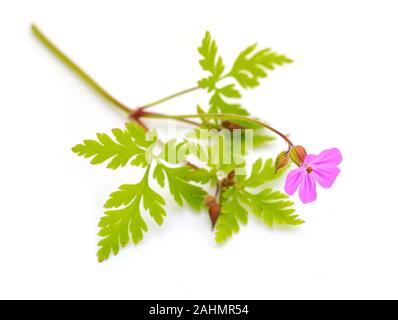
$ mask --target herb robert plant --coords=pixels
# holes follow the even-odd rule
[[[108,259],[111,254],[117,255],[120,249],[132,242],[136,244],[141,241],[148,227],[141,214],[144,209],[160,226],[166,217],[165,200],[154,188],[155,184],[167,190],[178,205],[191,207],[195,211],[208,210],[210,223],[215,232],[215,240],[220,244],[239,231],[240,224],[247,224],[249,213],[253,214],[267,225],[271,226],[275,224],[298,225],[304,222],[295,214],[294,203],[288,199],[299,189],[299,197],[304,204],[313,201],[317,198],[316,183],[325,188],[331,187],[340,172],[338,166],[343,158],[337,148],[325,150],[318,155],[308,154],[304,147],[294,144],[286,134],[254,117],[239,103],[243,90],[252,89],[260,85],[260,80],[268,76],[268,72],[279,66],[292,63],[291,59],[268,48],[259,50],[256,45],[250,45],[239,54],[230,68],[225,65],[214,39],[207,31],[198,50],[201,57],[199,62],[206,74],[195,86],[133,109],[127,106],[114,97],[51,42],[36,26],[32,24],[32,30],[37,39],[102,97],[127,114],[129,122],[121,129],[112,129],[111,134],[99,133],[94,140],[85,140],[73,148],[73,152],[91,160],[92,165],[106,163],[109,169],[116,169],[128,165],[141,167],[142,174],[138,182],[121,185],[118,190],[112,193],[104,206],[106,210],[99,223],[99,234],[101,238],[97,255],[100,262]],[[206,90],[210,97],[208,111],[197,105],[196,113],[181,115],[168,115],[147,110],[164,102],[196,90]],[[144,120],[148,118],[179,121],[193,127],[193,131],[182,139],[160,142],[155,130],[150,131]],[[255,149],[273,140],[268,131],[286,141],[287,148],[278,155],[275,161],[259,159],[249,168],[245,169],[248,140]],[[282,178],[291,162],[299,167],[288,173],[284,189],[287,194],[272,189],[269,182]],[[206,139],[216,131],[215,139]],[[229,158],[225,156],[228,151],[233,155]],[[190,159],[194,156],[196,164]],[[238,143],[241,148],[234,148]]]

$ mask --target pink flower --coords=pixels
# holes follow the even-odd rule
[[[299,196],[302,202],[306,203],[314,201],[317,197],[316,188],[316,182],[325,188],[330,188],[333,184],[340,171],[337,167],[342,161],[342,156],[340,152],[337,148],[334,148],[323,151],[318,155],[307,154],[301,167],[290,172],[287,177],[285,185],[285,192],[290,195],[293,195],[299,187]]]

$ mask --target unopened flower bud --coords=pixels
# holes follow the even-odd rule
[[[289,156],[287,152],[283,151],[277,157],[275,163],[275,173],[276,173],[280,170],[287,166],[289,162]]]
[[[233,181],[235,177],[235,170],[234,170],[230,172],[229,172],[227,176],[229,180],[232,180]]]
[[[234,171],[229,172],[227,176],[221,182],[221,187],[227,188],[233,186],[235,183],[235,170],[232,170]]]
[[[290,150],[289,155],[290,159],[298,166],[301,167],[304,161],[307,154],[307,153],[304,147],[300,146],[295,146]]]
[[[205,206],[209,208],[215,204],[216,204],[216,198],[214,196],[208,195],[205,199]]]
[[[220,214],[221,206],[218,204],[213,204],[209,209],[209,214],[211,221],[213,229],[215,225]]]

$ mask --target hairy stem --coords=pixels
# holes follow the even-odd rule
[[[131,114],[134,110],[128,107],[113,96],[96,81],[86,72],[56,46],[36,25],[32,24],[31,29],[33,33],[40,42],[47,48],[61,61],[74,72],[93,89],[100,95],[108,101],[124,112]],[[138,109],[146,109],[183,95],[196,90],[200,89],[199,85],[173,94],[142,106]]]
[[[235,120],[239,120],[253,123],[273,132],[279,136],[288,143],[290,149],[294,146],[293,142],[284,134],[278,130],[260,120],[244,116],[232,114],[218,114],[214,113],[202,114],[173,115],[167,115],[147,112],[142,114],[142,117],[162,119],[185,120],[192,118],[209,119],[220,119]]]
[[[41,43],[47,48],[61,61],[74,72],[83,80],[95,91],[106,100],[114,105],[122,111],[127,113],[131,113],[133,111],[114,97],[105,89],[99,84],[87,73],[81,68],[65,54],[47,37],[44,34],[34,23],[31,27],[32,32]]]

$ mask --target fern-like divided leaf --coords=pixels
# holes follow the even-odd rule
[[[200,187],[192,184],[187,181],[187,177],[192,170],[188,166],[172,168],[159,163],[156,167],[154,171],[154,177],[158,182],[160,186],[164,187],[165,183],[165,177],[167,177],[170,193],[173,197],[177,204],[181,206],[186,203],[190,206],[195,210],[200,210],[203,206],[205,197],[207,193]]]
[[[210,101],[210,106],[209,113],[223,113],[244,115],[248,115],[248,112],[239,104],[231,102],[227,100],[240,98],[241,94],[237,88],[236,89],[234,82],[218,88],[217,83],[224,78],[223,73],[225,69],[222,58],[218,56],[218,50],[216,42],[211,36],[209,32],[206,32],[205,36],[202,41],[202,45],[198,49],[199,53],[201,54],[202,58],[199,62],[203,70],[207,71],[211,74],[206,78],[201,79],[198,83],[201,88],[205,89],[209,92],[213,92]]]
[[[216,42],[212,38],[209,31],[207,31],[202,41],[202,45],[198,49],[198,51],[202,57],[202,58],[199,62],[203,70],[210,72],[211,76],[208,78],[203,79],[198,83],[201,87],[210,89],[214,87],[215,83],[219,80],[222,74],[225,69],[222,58],[217,56],[217,52],[218,50]]]
[[[231,94],[226,90],[224,86],[223,88],[214,88],[214,92],[211,97],[209,102],[210,106],[209,113],[222,113],[227,114],[248,115],[248,111],[239,104],[230,102],[227,100],[228,96],[226,93]],[[230,86],[234,86],[233,84]]]
[[[142,202],[144,207],[148,211],[151,217],[160,225],[163,223],[163,217],[167,215],[164,209],[165,201],[160,195],[151,189],[148,183],[148,176],[150,167],[149,166],[143,178],[138,184],[121,185],[118,191],[112,193],[104,207],[111,210],[107,210],[99,223],[100,230],[99,235],[104,238],[98,244],[100,248],[97,254],[99,262],[107,260],[112,252],[117,255],[121,247],[124,247],[131,241],[135,244],[139,243],[143,238],[144,233],[148,231],[147,225],[141,215],[141,210],[140,206]]]
[[[294,203],[288,200],[288,196],[278,191],[274,191],[270,188],[266,187],[259,193],[254,193],[249,189],[259,187],[264,185],[268,182],[280,177],[281,173],[275,174],[274,165],[272,159],[265,161],[259,159],[254,164],[250,176],[246,177],[241,177],[235,181],[235,185],[231,187],[222,194],[221,202],[222,206],[221,213],[216,224],[216,234],[215,238],[216,242],[220,243],[225,241],[240,229],[239,223],[246,224],[248,210],[261,219],[266,225],[271,226],[275,224],[298,225],[304,223],[295,213],[295,209],[293,207]]]
[[[267,182],[278,179],[282,176],[286,169],[280,170],[275,174],[275,167],[273,159],[269,159],[264,161],[260,158],[254,162],[251,172],[250,176],[241,183],[246,187],[251,188],[255,188],[260,186]]]
[[[206,90],[211,94],[209,102],[210,107],[208,111],[210,113],[232,114],[248,116],[249,112],[237,101],[242,96],[236,85],[236,81],[243,88],[253,88],[259,85],[259,79],[267,76],[267,70],[273,70],[276,65],[281,65],[292,62],[292,60],[269,49],[260,50],[256,52],[256,45],[251,45],[238,55],[230,72],[226,73],[222,58],[218,54],[218,48],[216,42],[211,36],[207,31],[198,50],[201,55],[200,66],[206,71],[210,73],[208,77],[201,79],[198,83],[200,87]],[[273,139],[265,133],[264,135],[264,130],[255,130],[254,135],[254,147],[259,147]],[[257,126],[250,122],[234,120],[232,122],[244,128],[251,129],[261,129]],[[207,120],[203,123],[203,127],[209,127],[208,123],[220,126],[220,120]],[[199,114],[203,113],[203,109],[198,109]],[[219,82],[224,82],[220,86]]]
[[[238,233],[240,229],[239,223],[247,224],[248,218],[248,211],[242,206],[241,201],[241,195],[236,188],[231,188],[222,195],[222,204],[221,213],[217,221],[216,227],[215,240],[218,244],[224,242],[235,233]]]
[[[146,161],[146,154],[147,148],[154,144],[157,139],[155,135],[147,135],[143,129],[134,123],[126,123],[126,130],[118,129],[113,129],[112,132],[113,136],[112,139],[109,135],[102,133],[97,134],[97,140],[84,140],[83,144],[76,145],[72,150],[75,153],[86,158],[92,158],[91,163],[94,164],[100,164],[110,160],[107,167],[111,169],[116,169],[124,166],[131,160],[130,164],[133,165],[145,167],[148,163]]]
[[[258,216],[266,225],[273,226],[274,224],[299,225],[305,222],[297,217],[299,216],[294,214],[295,210],[293,207],[294,203],[286,200],[290,197],[278,191],[274,191],[270,188],[266,188],[257,194],[246,193],[247,200],[254,214]]]
[[[267,77],[267,73],[266,70],[273,70],[276,65],[280,66],[287,63],[292,63],[293,61],[285,56],[277,53],[268,48],[255,52],[257,44],[254,44],[245,49],[237,58],[229,74],[236,79],[237,82],[244,88],[253,88],[259,85],[259,79]]]

